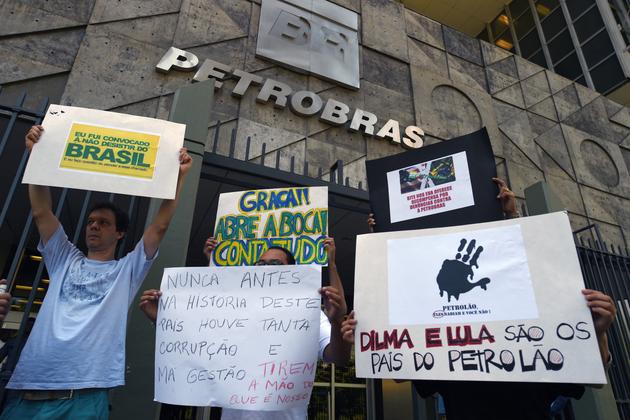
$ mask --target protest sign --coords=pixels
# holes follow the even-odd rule
[[[581,291],[584,285],[567,214],[555,213],[547,215],[454,227],[362,235],[358,237],[355,285],[355,311],[358,324],[356,332],[355,356],[357,377],[414,379],[528,382],[606,383],[592,318]]]
[[[149,118],[83,108],[51,105],[42,123],[44,131],[39,141],[33,148],[24,174],[23,183],[73,188],[169,199],[174,199],[179,168],[178,153],[183,144],[185,125]]]
[[[298,264],[310,264],[327,265],[327,254],[322,244],[327,235],[328,221],[328,187],[291,187],[285,188],[245,191],[220,194],[215,227],[213,236],[219,243],[212,254],[211,265],[223,266],[253,265],[270,246],[280,246],[292,252]]]
[[[500,204],[496,198],[498,189],[491,179],[496,176],[495,163],[490,141],[486,129],[474,133],[400,154],[366,162],[367,175],[370,188],[370,203],[377,222],[375,228],[377,232],[435,227],[451,226],[500,220],[503,216]]]
[[[317,361],[319,330],[321,316],[319,288],[321,283],[321,268],[317,266],[282,265],[284,266],[165,268],[161,286],[162,293],[156,325],[155,400],[171,404],[199,406],[216,406],[249,410],[279,410],[307,406],[310,399]]]

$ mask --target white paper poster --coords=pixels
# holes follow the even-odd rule
[[[270,246],[279,246],[292,252],[298,264],[308,264],[327,265],[327,252],[323,246],[328,230],[328,187],[290,187],[271,189],[242,191],[220,194],[213,237],[220,242],[212,254],[211,265],[226,266],[253,265]]]
[[[465,237],[459,233],[388,240],[389,320],[391,325],[408,324],[445,324],[539,318],[520,225],[470,230]],[[412,307],[416,307],[415,311],[408,311]]]
[[[396,170],[387,173],[387,178],[390,213],[390,219],[392,223],[453,210],[474,205],[474,200],[467,160],[466,151],[458,153]]]
[[[357,377],[451,380],[580,383],[606,383],[591,314],[581,291],[584,285],[567,213],[553,214],[454,227],[362,235],[358,237],[355,276],[355,311],[358,324],[356,333],[355,356]]]
[[[44,131],[39,141],[33,148],[23,178],[23,183],[71,188],[170,199],[174,198],[179,170],[179,150],[183,145],[185,125],[156,119],[83,108],[55,105],[50,105],[42,124]]]
[[[321,298],[318,292],[321,282],[321,268],[317,266],[284,265],[280,266],[240,267],[197,267],[165,269],[161,286],[162,293],[156,326],[155,373],[155,399],[164,403],[193,406],[217,406],[248,410],[280,410],[297,407],[306,407],[310,399],[317,362]]]

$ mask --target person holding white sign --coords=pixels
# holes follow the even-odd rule
[[[326,238],[323,242],[328,254],[330,286],[322,287],[319,291],[324,300],[324,308],[320,317],[319,357],[329,363],[334,363],[342,366],[347,364],[350,358],[352,344],[342,339],[341,326],[347,312],[347,308],[342,284],[336,266],[335,254],[336,250],[333,238]],[[222,408],[222,420],[306,420],[307,414],[303,409],[289,409],[282,411],[253,411]],[[277,247],[270,247],[259,259],[255,265],[292,265],[296,263],[293,254],[285,248]],[[140,307],[153,323],[157,319],[158,303],[161,294],[159,290],[152,289],[144,291],[140,300]],[[209,258],[218,243],[214,238],[208,238],[204,247],[204,251]]]
[[[436,380],[413,380],[413,386],[423,399],[438,392],[444,400],[448,420],[478,420],[529,419],[534,420],[551,418],[551,405],[559,397],[581,398],[585,387],[578,384],[519,382],[486,382]],[[582,293],[593,317],[595,332],[601,356],[601,362],[606,366],[610,364],[611,358],[608,346],[607,332],[616,316],[615,304],[610,297],[598,291],[587,289],[583,289]],[[501,200],[505,218],[514,218],[520,216],[516,208],[516,200],[514,194],[502,179],[492,178],[500,189],[497,199]],[[353,311],[341,326],[344,339],[349,343],[354,343],[357,323]],[[376,222],[373,214],[369,214],[367,222],[371,233]],[[600,363],[598,359],[592,363]]]
[[[179,170],[176,199],[163,201],[157,213],[133,251],[120,260],[115,259],[116,244],[126,235],[129,222],[127,215],[112,203],[104,203],[94,206],[88,215],[85,236],[87,256],[68,240],[62,225],[53,212],[50,189],[46,186],[28,185],[33,217],[40,236],[39,250],[42,254],[49,274],[50,285],[33,329],[7,387],[13,391],[0,419],[46,418],[51,419],[107,419],[109,415],[108,389],[124,385],[125,341],[128,308],[157,255],[159,246],[171,221],[185,177],[192,164],[192,159],[183,147],[179,153]],[[32,126],[25,139],[27,150],[36,147],[44,128],[40,126]]]

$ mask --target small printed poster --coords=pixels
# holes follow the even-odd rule
[[[308,264],[327,265],[327,252],[323,246],[328,230],[328,187],[289,187],[282,188],[222,193],[219,198],[216,220],[213,236],[219,243],[212,254],[211,265],[228,266],[253,265],[270,246],[279,246],[292,252],[298,264]]]
[[[387,177],[390,208],[390,219],[392,223],[461,208],[474,205],[474,199],[467,159],[466,152],[460,152],[455,154],[420,163],[404,168],[388,172]]]
[[[62,168],[148,179],[152,179],[155,169],[155,162],[160,138],[159,134],[143,132],[137,132],[94,125],[78,123],[73,123],[67,140],[59,167]]]
[[[370,193],[370,204],[376,220],[375,231],[380,232],[450,226],[501,220],[503,216],[501,205],[497,199],[498,189],[492,178],[497,176],[494,157],[487,130],[483,129],[470,134],[395,155],[365,162]]]
[[[42,123],[44,130],[38,143],[34,145],[23,178],[23,183],[30,184],[54,186],[168,199],[174,198],[179,171],[179,151],[184,141],[185,125],[156,119],[90,109],[57,105],[51,105]]]

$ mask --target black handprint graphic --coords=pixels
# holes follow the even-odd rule
[[[483,290],[487,290],[487,285],[491,280],[488,278],[484,278],[475,282],[470,282],[469,279],[472,280],[474,275],[472,267],[479,268],[477,262],[479,256],[483,250],[482,246],[477,247],[476,251],[472,254],[476,245],[476,240],[472,239],[466,249],[466,254],[462,256],[462,252],[466,246],[467,240],[461,239],[457,254],[454,260],[445,260],[437,276],[437,283],[439,287],[441,298],[446,291],[449,303],[452,295],[457,301],[460,295],[468,292],[477,286],[481,287]]]

